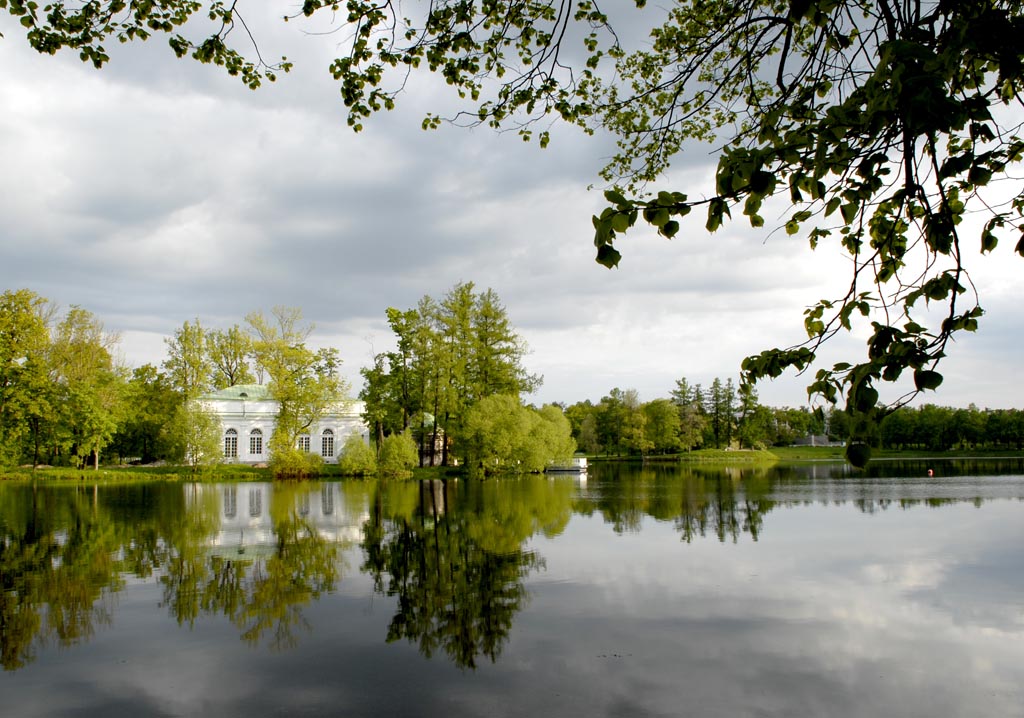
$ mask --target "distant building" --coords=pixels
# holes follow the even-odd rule
[[[831,441],[827,435],[815,435],[811,434],[804,437],[797,438],[792,445],[800,447],[803,446],[819,446],[832,447],[843,446],[846,444],[841,441]]]
[[[270,394],[266,386],[253,384],[233,386],[202,397],[203,403],[220,419],[223,435],[224,462],[257,464],[269,461],[268,442],[273,433],[279,406]],[[309,432],[298,437],[298,448],[304,451],[319,454],[326,463],[336,463],[342,447],[350,435],[357,434],[368,444],[370,431],[362,418],[365,403],[355,400],[343,400],[310,427]]]

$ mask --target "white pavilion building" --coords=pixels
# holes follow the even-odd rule
[[[224,462],[258,464],[269,460],[268,442],[273,432],[279,407],[265,385],[249,384],[230,387],[205,396],[201,400],[220,420],[223,433]],[[348,437],[353,434],[359,435],[365,443],[369,443],[369,429],[363,420],[364,402],[356,400],[342,400],[325,414],[320,421],[311,426],[309,433],[299,436],[299,449],[319,454],[326,463],[336,463],[341,449]]]

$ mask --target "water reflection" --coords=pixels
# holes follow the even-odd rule
[[[202,615],[224,615],[239,629],[242,640],[255,644],[264,639],[273,650],[295,647],[298,631],[311,629],[302,614],[303,607],[336,587],[340,573],[338,555],[340,547],[358,530],[358,524],[332,521],[334,485],[316,486],[287,484],[248,484],[225,487],[194,485],[187,490],[186,520],[175,526],[175,533],[168,537],[169,552],[164,573],[160,578],[164,591],[164,603],[179,625],[193,626]],[[236,510],[239,493],[250,508],[247,516],[239,517]],[[268,495],[269,511],[264,511],[263,495]],[[311,497],[318,499],[314,513]]]
[[[163,562],[157,526],[166,512],[184,512],[180,491],[165,493],[155,486],[144,492],[127,492],[115,487],[103,492],[105,500],[101,502],[99,490],[80,487],[58,491],[27,486],[13,486],[0,492],[0,656],[5,671],[20,668],[33,660],[36,647],[53,643],[64,648],[91,637],[97,628],[112,622],[115,595],[125,584],[125,575],[148,576]]]
[[[664,525],[684,542],[754,543],[778,527],[767,518],[783,507],[851,505],[864,514],[1024,498],[1021,461],[992,466],[971,459],[939,464],[874,462],[869,472],[852,472],[842,464],[760,468],[608,465],[594,468],[587,482],[539,477],[502,481],[180,484],[165,483],[96,486],[0,485],[0,663],[7,672],[25,667],[50,646],[64,648],[83,643],[117,622],[119,596],[134,583],[147,582],[159,588],[161,612],[188,631],[207,621],[223,621],[247,644],[276,650],[295,649],[316,627],[309,617],[312,608],[358,570],[385,604],[388,618],[379,640],[413,645],[424,657],[441,657],[463,669],[498,660],[510,643],[513,623],[530,603],[529,581],[546,572],[547,562],[533,537],[559,537],[574,516],[593,517],[624,538],[647,531],[652,522]],[[951,585],[963,593],[973,579],[966,574]],[[1004,601],[984,610],[994,616],[1006,608]],[[986,586],[1006,585],[988,573]],[[949,596],[936,594],[928,599],[938,604]],[[936,478],[923,476],[933,466]]]
[[[545,565],[538,553],[522,549],[525,541],[539,531],[551,537],[562,530],[571,516],[572,484],[529,480],[502,482],[423,481],[418,484],[382,484],[376,492],[363,544],[366,559],[362,569],[372,577],[375,592],[397,598],[397,608],[388,628],[387,641],[409,640],[428,658],[440,650],[458,667],[474,669],[480,656],[496,662],[511,629],[513,618],[529,598],[522,580]]]

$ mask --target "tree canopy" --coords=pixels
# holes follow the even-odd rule
[[[516,130],[546,146],[552,121],[615,135],[620,149],[603,170],[608,206],[594,220],[597,261],[610,268],[619,265],[624,235],[641,220],[669,239],[680,234],[682,218],[698,209],[711,233],[740,213],[755,228],[765,226],[764,211],[772,202],[790,206],[782,223],[785,233],[805,236],[812,247],[836,242],[849,257],[849,276],[838,278],[834,295],[816,301],[805,311],[806,342],[748,357],[743,364],[745,382],[813,368],[822,345],[839,332],[863,326],[869,335],[865,357],[818,369],[807,390],[829,402],[845,401],[848,412],[868,422],[879,412],[881,384],[913,376],[894,391],[893,405],[940,385],[939,363],[956,333],[976,330],[983,311],[965,261],[969,252],[989,253],[1024,231],[1024,195],[1012,172],[1024,153],[1018,132],[1021,83],[1024,79],[1024,18],[1019,0],[698,0],[653,4],[634,0],[606,13],[595,0],[439,0],[417,3],[305,0],[297,14],[334,17],[346,39],[330,67],[356,131],[376,111],[393,108],[412,72],[425,69],[442,76],[466,104],[450,121]],[[165,31],[175,54],[222,66],[252,87],[290,67],[288,61],[265,62],[235,4],[189,0],[38,5],[22,0],[0,0],[0,8],[19,18],[30,44],[42,53],[70,47],[98,67],[108,60],[103,41],[143,39]],[[663,176],[693,141],[714,143],[718,161],[713,187],[662,188]],[[431,114],[422,123],[437,128],[443,117]],[[1024,256],[1024,234],[1014,249]]]

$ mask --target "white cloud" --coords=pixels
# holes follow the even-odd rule
[[[664,395],[681,375],[703,382],[737,374],[744,355],[802,340],[802,311],[809,303],[837,294],[848,270],[833,246],[811,252],[803,240],[744,227],[743,218],[709,236],[697,211],[671,243],[640,226],[617,244],[625,256],[612,272],[595,264],[590,216],[602,208],[601,193],[585,189],[613,148],[607,138],[590,138],[561,127],[547,151],[483,129],[420,131],[422,112],[450,102],[435,79],[413,82],[396,112],[372,119],[358,136],[347,130],[336,86],[324,68],[338,48],[332,38],[305,37],[268,14],[252,18],[265,54],[296,59],[296,71],[254,93],[211,68],[174,60],[161,42],[115,49],[113,63],[98,73],[69,55],[37,56],[13,30],[0,45],[5,76],[0,85],[0,152],[6,167],[0,178],[0,286],[30,288],[64,305],[83,304],[125,337],[122,350],[131,364],[157,360],[150,335],[168,334],[193,316],[218,327],[242,321],[247,311],[282,304],[300,306],[322,329],[317,341],[338,340],[354,382],[373,342],[379,350],[390,342],[383,317],[387,306],[412,307],[422,295],[439,296],[459,280],[495,289],[532,350],[528,368],[547,377],[538,401],[597,399],[614,387],[636,387],[646,399]],[[1020,345],[1018,259],[1002,246],[995,256],[972,261],[988,314],[978,336],[960,339],[947,362],[947,382],[932,401],[998,406],[1024,403],[1014,372]],[[697,197],[710,186],[711,156],[698,148],[664,182]],[[761,387],[762,400],[780,405],[804,402],[803,379],[788,377]],[[859,334],[837,342],[844,351],[863,351]],[[765,212],[769,226],[780,223],[781,211]]]

